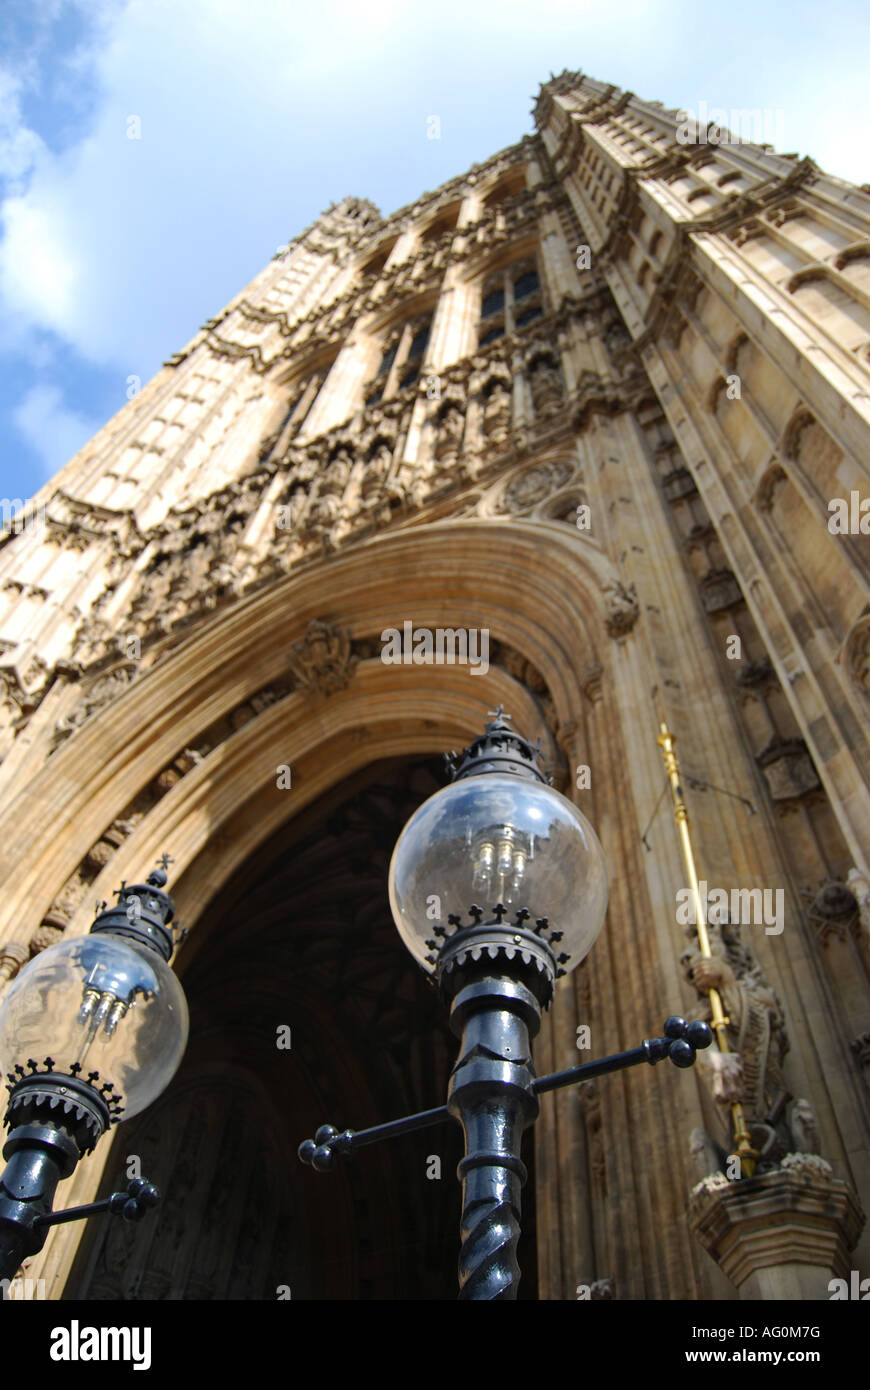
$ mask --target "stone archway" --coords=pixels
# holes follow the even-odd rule
[[[130,801],[131,792],[147,785],[215,720],[286,674],[290,648],[302,639],[312,620],[327,620],[356,638],[376,640],[382,630],[410,616],[419,625],[486,629],[534,664],[551,694],[550,734],[541,729],[541,709],[498,668],[476,678],[462,666],[384,666],[376,659],[360,662],[347,686],[324,699],[317,686],[298,685],[200,764],[125,841],[68,924],[74,932],[87,930],[94,895],[111,894],[119,874],[138,872],[170,834],[176,880],[238,806],[274,781],[276,738],[307,764],[303,803],[372,758],[408,752],[436,752],[479,729],[487,708],[507,697],[530,729],[542,732],[553,748],[552,729],[583,722],[582,693],[590,671],[601,665],[602,588],[617,581],[601,551],[557,524],[533,521],[452,521],[385,536],[242,600],[195,628],[187,640],[155,649],[152,665],[59,748],[0,819],[0,868],[9,888],[0,906],[0,934],[21,918],[44,914],[66,878]],[[257,819],[259,839],[265,839],[290,812],[286,807],[273,821]],[[189,925],[205,899],[185,907]],[[360,727],[371,731],[367,747],[360,748]]]
[[[191,936],[178,961],[182,980],[194,975],[207,938],[203,929],[217,895],[260,847],[337,785],[380,759],[440,753],[479,732],[488,710],[503,702],[525,733],[543,736],[550,764],[562,758],[553,731],[568,751],[585,735],[584,689],[603,675],[598,650],[602,582],[609,574],[601,553],[554,522],[452,522],[382,538],[289,581],[277,583],[197,627],[183,644],[171,643],[147,671],[58,750],[31,784],[27,803],[0,821],[0,843],[17,865],[11,891],[21,912],[44,911],[72,866],[122,813],[132,792],[153,780],[203,729],[287,674],[288,653],[316,619],[360,648],[346,683],[335,681],[333,657],[328,690],[303,681],[261,706],[256,717],[227,733],[135,825],[88,888],[66,929],[73,934],[88,930],[94,898],[108,897],[121,879],[139,875],[166,848],[174,859],[172,890]],[[457,610],[468,627],[486,627],[503,650],[502,662],[477,677],[461,666],[387,667],[372,653],[371,638],[406,617],[430,627],[458,625]],[[78,1231],[56,1227],[31,1272],[47,1272],[53,1296],[60,1296],[76,1255]],[[81,1164],[64,1195],[68,1204],[93,1198],[106,1157]],[[276,748],[287,748],[293,771],[293,795],[275,789]],[[45,809],[69,828],[59,844]],[[0,908],[15,911],[10,897]]]

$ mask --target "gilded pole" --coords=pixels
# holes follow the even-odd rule
[[[704,908],[701,900],[689,827],[688,813],[683,796],[675,747],[676,739],[665,722],[661,722],[657,742],[662,749],[672,794],[675,821],[678,829],[684,861],[694,902],[697,934],[701,955],[711,959],[712,953]],[[743,1174],[747,1177],[753,1176],[758,1155],[753,1148],[741,1103],[734,1101],[730,1107],[732,1129]],[[720,1053],[730,1053],[727,1031],[728,1019],[725,1014],[720,994],[714,986],[708,990],[711,1013],[711,1024]]]

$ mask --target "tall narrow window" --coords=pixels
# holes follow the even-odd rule
[[[367,407],[373,406],[379,403],[383,397],[387,377],[397,355],[400,344],[398,337],[394,342],[385,349],[371,389],[364,399]]]
[[[284,415],[276,431],[261,443],[259,455],[261,460],[273,454],[282,452],[291,438],[299,429],[306,419],[331,369],[332,361],[318,371],[297,382]]]
[[[506,177],[502,178],[486,196],[483,203],[486,208],[492,208],[512,198],[517,197],[526,190],[526,180],[524,168],[512,172]]]
[[[431,319],[427,319],[417,330],[411,342],[405,364],[405,369],[400,382],[400,390],[411,385],[418,379],[420,368],[430,335]]]
[[[379,369],[365,396],[365,405],[370,407],[390,398],[400,391],[412,386],[418,379],[431,333],[432,315],[428,314],[408,321],[394,333],[389,346],[384,351]]]
[[[431,223],[424,230],[421,235],[421,244],[426,245],[439,241],[442,236],[455,230],[461,204],[457,203],[442,213]]]
[[[543,303],[540,282],[534,259],[525,259],[491,273],[483,283],[481,294],[481,309],[478,343],[481,348],[505,335],[520,330],[543,314]]]

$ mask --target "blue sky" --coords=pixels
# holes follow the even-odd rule
[[[1,0],[0,37],[0,498],[30,497],[126,400],[127,377],[148,378],[259,271],[275,250],[346,193],[370,198],[387,214],[532,131],[531,101],[550,72],[574,67],[670,107],[765,108],[780,125],[785,152],[810,153],[824,169],[859,184],[870,182],[870,9],[865,0],[756,0],[717,6],[680,0],[473,0],[369,0],[7,0]],[[441,138],[427,139],[427,120],[439,115]],[[140,120],[140,139],[128,139],[131,116]]]

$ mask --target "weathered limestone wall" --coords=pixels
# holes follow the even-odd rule
[[[828,530],[828,500],[868,488],[870,195],[758,145],[680,144],[678,114],[570,72],[544,86],[535,113],[539,132],[385,220],[368,204],[347,198],[289,246],[143,388],[34,500],[47,519],[0,542],[0,861],[8,887],[0,907],[0,994],[30,955],[89,926],[94,902],[168,850],[190,954],[219,886],[274,830],[319,794],[378,757],[438,751],[470,737],[499,702],[527,734],[541,733],[560,783],[598,828],[613,879],[608,926],[586,965],[562,981],[535,1052],[539,1072],[577,1061],[577,1027],[589,1026],[593,1056],[635,1045],[677,1010],[705,1012],[704,966],[674,904],[685,875],[666,802],[654,818],[665,778],[656,736],[661,718],[677,730],[700,871],[713,886],[783,891],[782,934],[752,924],[715,933],[717,986],[727,998],[751,1131],[773,1165],[797,1148],[870,1207],[870,845],[867,830],[867,541]],[[621,1298],[737,1298],[737,1289],[691,1234],[688,1189],[723,1163],[731,1142],[717,1077],[660,1066],[545,1097],[535,1140],[541,1297],[574,1298],[579,1284]],[[486,677],[455,668],[395,670],[379,661],[381,630],[405,621],[489,630],[495,648]],[[56,1227],[29,1272],[60,1294],[80,1237],[74,1227]],[[88,1201],[103,1170],[99,1153],[79,1167],[64,1200]],[[293,763],[293,797],[275,791],[277,761]],[[754,1271],[745,1286],[759,1293],[789,1281]],[[853,1257],[870,1267],[866,1236]]]

